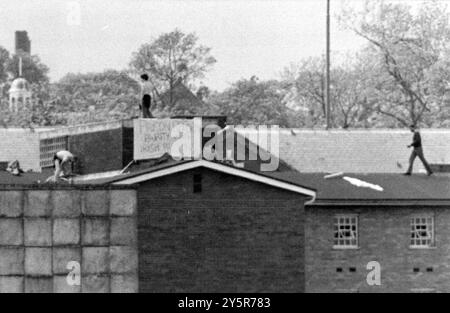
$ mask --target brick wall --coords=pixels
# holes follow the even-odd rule
[[[37,133],[19,130],[15,131],[11,130],[0,130],[0,161],[4,162],[8,162],[16,160],[20,161],[21,168],[26,171],[31,170],[40,171],[40,164],[39,137]]]
[[[133,160],[133,129],[130,127],[123,127],[114,129],[87,133],[70,135],[69,138],[69,150],[78,157],[75,170],[79,174],[86,174],[110,171],[115,170],[119,170],[125,167],[129,162]]]
[[[69,150],[78,157],[76,165],[75,172],[79,174],[85,174],[123,169],[122,129],[118,129],[108,130],[91,133],[73,135],[69,137]]]
[[[122,159],[123,157],[123,164],[122,162],[123,167],[127,166],[133,159],[134,157],[134,130],[132,126],[130,127],[123,127],[122,132],[123,130],[122,140],[123,154]]]
[[[138,193],[139,283],[141,292],[304,292],[304,218],[303,205],[304,199],[301,195],[207,169],[195,169],[156,179],[140,185]],[[202,193],[193,193],[193,173],[202,174]]]
[[[84,174],[123,169],[133,158],[133,132],[132,125],[123,121],[99,123],[68,127],[64,127],[46,130],[42,129],[35,131],[28,129],[0,129],[0,162],[7,162],[18,160],[23,170],[27,171],[31,170],[37,172],[41,172],[40,161],[40,141],[51,138],[67,136],[69,139],[68,148],[80,158],[76,169],[80,174]]]
[[[22,187],[18,189],[3,187],[0,191],[0,293],[9,292],[136,292],[138,287],[137,266],[136,191],[131,189],[71,188],[47,189],[43,187]],[[65,280],[70,270],[66,268],[69,261],[79,262],[81,269],[81,286],[69,286]]]
[[[306,227],[305,231],[306,241],[305,249],[306,287],[306,292],[398,292],[427,291],[450,292],[450,268],[449,264],[450,246],[450,212],[449,208],[418,207],[407,208],[401,207],[377,207],[367,208],[328,208],[306,207]],[[333,250],[333,216],[340,213],[358,213],[359,225],[359,248],[351,250]],[[420,213],[434,214],[435,240],[435,247],[426,249],[413,249],[409,248],[411,227],[410,221],[411,215]],[[369,286],[366,282],[367,275],[370,271],[365,268],[370,261],[378,261],[381,266],[381,286]],[[357,272],[350,272],[349,267],[355,267]],[[343,269],[341,274],[335,270],[339,267]],[[432,268],[433,272],[427,272],[426,268]],[[419,268],[419,272],[414,272],[413,268]]]

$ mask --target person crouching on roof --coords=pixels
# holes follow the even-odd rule
[[[64,172],[64,166],[69,163],[72,165],[75,159],[75,156],[70,152],[66,150],[63,150],[56,152],[53,159],[55,170],[54,178],[56,183],[61,175],[66,175],[69,174]]]

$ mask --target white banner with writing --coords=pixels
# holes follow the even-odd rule
[[[137,160],[151,159],[161,157],[164,153],[168,153],[175,158],[189,158],[193,159],[201,156],[201,138],[202,118],[184,119],[141,119],[134,119],[134,159]]]

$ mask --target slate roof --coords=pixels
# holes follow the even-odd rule
[[[113,175],[108,177],[104,177],[96,178],[95,175],[86,175],[83,180],[79,180],[75,179],[74,182],[76,184],[109,184],[125,179],[135,177],[140,175],[154,172],[181,164],[190,162],[194,162],[191,160],[187,160],[177,161],[169,158],[166,162],[152,166],[148,166],[146,167],[141,164],[137,164],[129,168],[122,174]]]
[[[312,189],[317,191],[316,204],[330,203],[335,204],[357,201],[367,204],[393,201],[398,203],[402,202],[406,204],[416,203],[421,204],[428,202],[439,201],[447,201],[446,203],[450,206],[450,174],[437,174],[430,177],[424,174],[414,174],[411,176],[406,176],[395,173],[372,173],[368,174],[360,173],[346,173],[336,178],[324,179],[330,173],[300,173],[296,171],[288,171],[258,172],[241,169],[242,170],[251,172],[277,179],[277,180]],[[179,161],[169,160],[165,163],[160,164],[147,168],[131,168],[128,173],[107,178],[92,180],[88,180],[77,182],[84,184],[110,184],[118,181],[169,168],[176,165],[193,161]],[[359,187],[342,178],[347,177],[381,187],[382,191],[367,187]]]
[[[124,174],[113,175],[109,177],[98,178],[78,180],[74,179],[74,183],[79,184],[109,184],[123,180],[139,176],[145,174],[156,172],[160,170],[167,169],[178,165],[192,162],[196,162],[198,160],[185,160],[177,161],[169,158],[166,162],[145,168],[146,167],[141,165],[131,166]],[[299,187],[310,188],[308,185],[299,184],[299,183],[293,180],[287,179],[266,174],[266,172],[262,172],[249,170],[242,168],[237,169],[241,171],[268,177],[284,182],[299,186]],[[212,163],[216,163],[235,169],[237,168],[231,164],[224,162],[210,162]],[[86,175],[87,178],[92,175]]]
[[[406,171],[411,150],[405,147],[412,142],[412,134],[407,130],[329,130],[280,129],[280,140],[279,157],[295,170],[306,173],[321,172],[338,172],[375,173],[401,173]],[[421,133],[425,156],[430,164],[450,164],[450,129],[422,129]],[[424,170],[421,162],[417,159],[414,166],[415,171]]]
[[[41,172],[27,172],[23,173],[19,176],[15,176],[10,173],[6,171],[0,171],[0,185],[23,185],[43,183],[51,176],[54,174],[53,169],[46,169]]]
[[[437,203],[444,204],[450,207],[450,174],[437,174],[429,177],[424,174],[414,174],[410,177],[394,173],[345,173],[340,177],[328,179],[323,178],[329,173],[300,173],[296,171],[276,171],[274,172],[258,172],[258,174],[296,185],[312,189],[317,191],[317,197],[313,205],[319,205],[330,204],[334,205],[345,204],[384,204],[391,202],[401,205],[428,204],[433,205]],[[142,164],[131,167],[123,174],[113,173],[109,176],[81,180],[73,182],[78,185],[108,185],[118,181],[165,169],[181,164],[196,161],[177,161],[169,159],[165,162],[148,167]],[[54,173],[50,169],[40,173],[23,173],[20,177],[13,176],[5,171],[0,172],[0,185],[24,185],[37,184],[42,185],[45,180]],[[383,191],[365,187],[359,187],[343,179],[343,176],[357,179],[361,181],[381,187]]]
[[[192,91],[184,85],[180,79],[172,86],[172,91],[168,90],[160,96],[160,101],[167,106],[172,106],[174,107],[179,106],[185,108],[197,108],[206,107],[205,103],[192,93]]]
[[[332,202],[336,203],[348,200],[350,201],[359,200],[366,202],[375,202],[384,200],[405,201],[411,203],[412,200],[419,202],[439,200],[446,200],[450,204],[450,174],[441,174],[430,176],[423,174],[418,174],[410,176],[406,176],[392,173],[372,173],[368,174],[356,173],[344,173],[344,176],[330,179],[324,179],[326,173],[300,173],[292,171],[288,172],[273,172],[267,174],[273,177],[299,184],[303,184],[311,187],[317,190],[316,204],[323,202]],[[354,178],[380,187],[384,190],[382,191],[366,187],[359,187],[345,180],[342,177]]]

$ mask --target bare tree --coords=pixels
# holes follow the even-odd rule
[[[365,114],[370,110],[369,103],[366,93],[368,82],[366,75],[368,70],[362,59],[357,55],[346,55],[343,62],[331,68],[331,89],[330,93],[332,112],[332,125],[344,128],[358,126]],[[289,94],[288,99],[291,107],[295,109],[300,109],[308,113],[314,125],[323,123],[326,116],[325,89],[325,64],[323,58],[311,58],[303,60],[298,66],[292,65],[284,70],[283,77],[289,84]]]
[[[367,58],[378,62],[378,70],[371,73],[373,94],[377,101],[377,111],[396,120],[403,125],[415,124],[425,120],[424,115],[428,113],[432,115],[435,110],[445,104],[432,91],[441,88],[445,80],[437,80],[436,76],[443,65],[445,54],[448,49],[448,41],[450,37],[449,16],[445,6],[432,1],[421,5],[415,14],[409,5],[402,3],[387,3],[383,1],[367,1],[362,11],[357,11],[346,7],[340,17],[341,24],[352,30],[361,37],[368,41],[370,49],[366,50]]]

